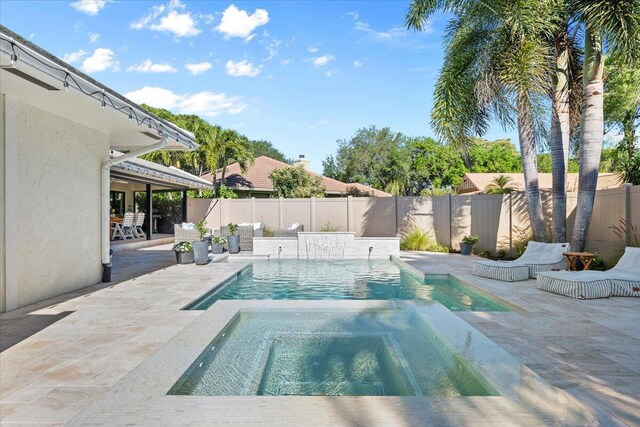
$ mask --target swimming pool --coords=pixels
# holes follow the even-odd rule
[[[415,308],[399,309],[374,309],[361,311],[317,310],[242,310],[207,347],[170,390],[168,394],[179,395],[235,396],[246,395],[273,396],[291,395],[308,396],[324,395],[395,396],[495,396],[500,395],[463,355],[459,353],[423,319]]]
[[[496,299],[477,292],[449,275],[444,275],[422,278],[392,261],[343,260],[256,260],[237,277],[212,290],[185,308],[193,310],[204,310],[219,300],[403,300],[437,301],[453,311],[510,311],[509,307]]]

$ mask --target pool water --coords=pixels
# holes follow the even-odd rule
[[[192,303],[187,309],[200,310],[206,309],[219,300],[325,300],[329,299],[368,300],[408,300],[437,301],[453,311],[510,311],[508,307],[495,299],[479,293],[448,275],[431,277],[424,279],[390,261],[344,260],[260,260],[254,262],[236,278]]]
[[[415,308],[397,309],[371,309],[359,312],[334,310],[242,310],[234,319],[207,347],[171,389],[168,394],[217,396],[228,395],[291,395],[310,396],[314,395],[407,396],[494,396],[499,394],[471,365],[461,354],[455,352],[449,342],[443,339],[418,315]]]

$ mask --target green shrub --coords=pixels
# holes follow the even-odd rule
[[[186,242],[181,242],[173,246],[173,250],[180,253],[191,252],[193,251],[193,246],[191,242],[188,242],[184,241]]]
[[[591,263],[589,267],[590,270],[603,271],[607,270],[608,268],[608,263],[602,259],[596,257]]]
[[[400,250],[426,251],[433,252],[450,253],[450,248],[444,245],[440,245],[429,233],[414,225],[402,238],[400,245]]]
[[[331,223],[332,222],[327,222],[322,226],[320,231],[325,232],[335,232],[340,231],[340,227]]]
[[[476,244],[479,242],[479,237],[476,235],[467,235],[469,236],[465,236],[462,240],[462,243],[475,245]]]

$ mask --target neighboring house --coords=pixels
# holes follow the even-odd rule
[[[524,173],[466,173],[461,184],[458,189],[458,194],[471,194],[482,193],[489,184],[493,182],[496,177],[503,175],[512,178],[511,186],[515,187],[517,191],[524,191]],[[618,175],[611,173],[600,173],[598,178],[597,189],[615,188],[620,187],[622,183]],[[551,191],[552,187],[552,173],[539,173],[539,186],[541,191]],[[578,186],[578,173],[569,173],[567,176],[567,192],[571,193],[577,192]]]
[[[255,157],[254,163],[248,166],[246,172],[241,172],[238,162],[227,166],[225,173],[224,184],[235,191],[240,198],[269,198],[274,191],[269,175],[274,169],[278,169],[294,167],[304,167],[311,175],[321,177],[327,197],[339,197],[346,196],[350,188],[354,187],[360,191],[367,192],[376,197],[392,196],[390,194],[358,183],[346,183],[320,175],[309,170],[309,162],[303,156],[292,165],[264,156]],[[222,183],[222,170],[218,170],[216,177],[216,183]],[[212,183],[212,174],[208,173],[201,177]]]
[[[157,149],[191,150],[198,147],[192,134],[147,112],[124,97],[4,27],[0,25],[0,312],[7,311],[100,282],[104,267],[110,263],[109,217],[112,202],[133,205],[133,191],[145,191],[145,208],[152,212],[152,191],[185,191],[191,188],[211,188],[210,184],[192,175],[139,159],[135,157]]]

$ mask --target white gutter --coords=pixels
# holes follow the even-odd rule
[[[167,135],[163,134],[160,141],[156,143],[114,158],[104,161],[101,166],[101,237],[101,260],[104,268],[110,264],[110,227],[109,223],[110,219],[110,170],[111,166],[122,162],[162,148],[168,144],[169,140]]]

